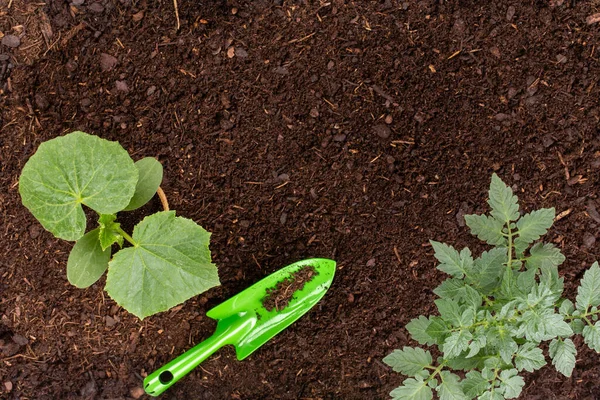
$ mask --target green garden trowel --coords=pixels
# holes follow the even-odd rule
[[[224,345],[234,345],[238,360],[243,360],[270,339],[298,319],[314,306],[324,295],[332,283],[336,267],[336,262],[328,259],[315,258],[299,261],[277,271],[207,312],[207,316],[218,321],[215,333],[204,341],[146,377],[144,381],[144,389],[149,395],[158,396],[188,373]],[[277,304],[278,299],[274,298],[276,293],[283,294],[284,300]],[[303,284],[295,285],[294,281],[302,279]]]

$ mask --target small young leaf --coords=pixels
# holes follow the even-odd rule
[[[513,195],[513,190],[509,187],[494,173],[492,177],[489,193],[489,197],[488,204],[492,207],[491,215],[498,220],[503,222],[516,221],[519,217],[519,207],[517,203],[518,201],[517,197]]]
[[[515,356],[515,365],[519,371],[524,370],[532,372],[543,367],[546,363],[542,350],[535,345],[537,344],[529,342],[525,344],[520,347]]]
[[[470,358],[475,356],[479,353],[481,349],[485,347],[487,343],[487,339],[485,335],[478,335],[480,336],[475,336],[469,345],[469,352],[466,357],[466,358]]]
[[[471,233],[481,240],[486,242],[491,245],[498,246],[507,246],[507,239],[503,234],[502,230],[505,225],[505,223],[494,218],[484,215],[465,215],[465,221],[467,226],[471,229]]]
[[[419,381],[413,378],[409,378],[404,381],[403,385],[393,390],[390,394],[393,400],[429,400],[433,399],[433,393],[430,387],[423,381]]]
[[[458,376],[448,371],[441,371],[441,375],[442,383],[438,386],[436,390],[439,396],[439,400],[470,400],[470,398],[466,396],[459,381],[460,379]]]
[[[567,377],[570,377],[574,368],[576,359],[575,358],[577,351],[571,339],[559,340],[555,339],[550,342],[549,349],[549,354],[552,359],[552,363],[558,371]]]
[[[483,378],[479,371],[471,371],[466,373],[466,377],[461,383],[463,391],[468,398],[471,399],[480,395],[486,390],[490,388],[490,383],[487,379]]]
[[[466,330],[461,330],[452,333],[449,337],[447,337],[442,347],[442,350],[444,354],[444,358],[447,359],[458,357],[463,351],[467,350],[469,346],[469,342],[472,338],[472,334]]]
[[[219,284],[217,269],[211,262],[209,246],[210,234],[191,220],[176,216],[174,211],[155,213],[147,217],[134,228],[133,237],[136,246],[121,249],[110,262],[105,290],[120,305],[141,319],[145,317],[168,309],[183,302],[191,297]]]
[[[573,319],[570,325],[572,329],[575,334],[580,334],[584,331],[583,330],[586,325],[581,319]]]
[[[572,312],[575,311],[575,306],[572,301],[568,299],[564,299],[559,308],[558,311],[561,315],[571,315]]]
[[[525,249],[530,244],[537,240],[542,236],[545,235],[554,222],[555,212],[554,208],[544,209],[543,208],[524,215],[517,221],[518,235],[519,235],[515,240],[515,246]]]
[[[470,250],[468,248],[464,248],[460,253],[452,247],[445,244],[434,241],[430,241],[431,244],[435,252],[435,258],[441,263],[436,267],[440,270],[456,278],[463,278],[466,274],[467,276],[471,273],[473,266],[473,261]]]
[[[153,157],[146,157],[136,162],[135,165],[139,174],[139,178],[133,196],[128,204],[124,209],[124,211],[129,211],[137,209],[147,203],[153,197],[161,183],[163,178],[163,168],[161,163]]]
[[[76,242],[68,258],[67,265],[67,277],[70,283],[79,288],[84,288],[88,287],[97,281],[107,269],[111,253],[110,249],[102,250],[99,240],[99,229],[94,229],[86,234]]]
[[[116,215],[112,214],[102,214],[99,219],[99,238],[102,250],[106,250],[108,248],[114,243],[118,243],[119,247],[122,247],[123,243],[123,236],[118,231],[120,224],[115,222]]]
[[[518,371],[515,369],[501,371],[500,377],[501,383],[498,391],[502,393],[506,399],[517,398],[520,394],[525,383],[523,378],[517,375]]]
[[[584,341],[589,347],[597,352],[600,352],[600,321],[592,325],[588,325],[583,328],[582,335],[584,337]]]
[[[586,271],[580,285],[576,299],[576,305],[577,309],[583,312],[587,310],[591,306],[596,306],[600,305],[600,268],[597,261],[590,267],[590,269]]]
[[[424,316],[420,316],[412,320],[406,325],[406,328],[409,332],[412,338],[421,344],[432,345],[436,343],[435,339],[430,336],[427,332],[427,328],[428,328],[430,324],[430,320]]]
[[[80,239],[84,234],[86,226],[86,217],[81,205],[84,204],[99,213],[112,214],[122,210],[129,202],[133,194],[138,177],[138,173],[131,158],[119,143],[110,141],[81,132],[74,132],[67,135],[55,138],[41,144],[36,152],[27,162],[23,168],[19,182],[19,190],[23,203],[46,229],[59,238],[72,241]]]
[[[408,376],[413,376],[422,371],[426,367],[430,366],[432,362],[432,358],[430,353],[420,348],[405,347],[401,350],[397,349],[383,359],[383,362],[392,367],[394,371],[401,373]]]

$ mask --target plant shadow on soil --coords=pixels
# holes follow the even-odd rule
[[[314,309],[243,361],[236,361],[234,350],[225,347],[167,392],[162,398],[227,399],[384,399],[403,379],[380,361],[395,348],[413,344],[404,327],[413,317],[435,313],[433,290],[445,276],[435,269],[429,239],[484,250],[464,225],[463,214],[482,212],[492,171],[516,189],[525,210],[552,207],[571,214],[557,222],[545,239],[561,247],[568,260],[561,268],[569,298],[586,268],[599,256],[598,171],[600,167],[598,58],[598,25],[586,25],[586,18],[598,11],[593,2],[552,1],[334,1],[328,2],[245,0],[179,2],[180,30],[176,30],[172,2],[94,0],[36,3],[14,0],[0,21],[0,32],[22,37],[20,47],[0,46],[0,185],[2,255],[0,261],[0,397],[45,399],[138,398],[142,377],[212,334],[215,325],[204,312],[283,266],[311,256],[336,259],[338,268],[332,288]],[[20,170],[42,141],[79,129],[121,143],[135,159],[156,156],[165,166],[164,186],[173,209],[213,232],[211,247],[223,284],[171,310],[141,321],[121,310],[103,291],[104,279],[82,291],[68,285],[64,271],[71,244],[52,238],[21,205],[16,187]],[[576,340],[579,356],[573,376],[567,379],[548,367],[527,376],[523,399],[599,399],[600,357]]]

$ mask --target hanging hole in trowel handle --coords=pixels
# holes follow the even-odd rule
[[[162,384],[166,385],[170,383],[173,379],[174,377],[172,373],[169,371],[168,370],[161,372],[159,376],[159,380]]]

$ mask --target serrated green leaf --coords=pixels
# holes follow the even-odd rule
[[[521,217],[516,223],[519,236],[515,239],[514,243],[518,253],[522,253],[529,245],[542,236],[545,235],[554,222],[555,212],[554,208],[544,209],[535,210]]]
[[[124,209],[124,211],[129,211],[134,210],[142,206],[152,199],[163,179],[163,168],[161,163],[153,157],[146,157],[136,162],[135,165],[139,174],[139,178],[136,185],[134,194],[129,203]]]
[[[491,245],[498,246],[507,246],[507,239],[503,234],[502,230],[505,225],[505,223],[494,218],[484,215],[465,215],[465,222],[470,229],[472,234],[481,240]]]
[[[478,291],[469,286],[465,286],[465,291],[463,297],[460,301],[470,308],[477,310],[481,305],[483,301],[482,296]]]
[[[534,343],[526,343],[519,348],[515,356],[515,365],[519,371],[524,370],[532,372],[543,367],[546,363],[545,358],[541,349],[537,347]]]
[[[470,358],[475,356],[479,353],[481,349],[485,347],[487,343],[487,339],[485,335],[478,335],[480,336],[475,335],[473,339],[469,345],[469,352],[466,357],[466,358]]]
[[[460,318],[460,326],[463,327],[469,327],[473,324],[475,316],[475,312],[473,308],[469,308],[465,310],[464,310]]]
[[[583,329],[582,334],[584,341],[589,347],[597,352],[600,352],[600,320],[593,325],[586,325]]]
[[[499,339],[496,343],[496,347],[499,353],[502,360],[507,364],[512,363],[512,359],[514,355],[518,350],[518,346],[511,336],[507,331],[500,330],[498,339]]]
[[[86,217],[81,205],[83,204],[102,214],[113,214],[123,209],[129,202],[133,194],[138,177],[138,173],[131,158],[119,143],[106,140],[81,132],[74,132],[67,135],[55,138],[41,144],[36,152],[27,162],[22,171],[19,182],[19,190],[23,203],[43,226],[57,237],[71,241],[80,239],[84,235],[86,226]]]
[[[117,243],[121,248],[123,244],[123,236],[119,232],[120,224],[115,222],[116,215],[112,214],[102,214],[99,219],[99,236],[100,244],[103,250],[108,249],[113,243]]]
[[[580,334],[582,333],[584,328],[587,325],[580,319],[573,319],[570,324],[570,325],[572,329],[575,334]]]
[[[515,273],[516,279],[517,287],[522,294],[528,294],[532,289],[536,283],[536,269],[530,269],[525,271]]]
[[[508,260],[508,255],[507,248],[495,248],[487,252],[483,252],[480,258],[476,259],[474,263],[474,269],[475,275],[474,280],[476,285],[481,288],[481,290],[487,293],[496,288],[505,269],[505,264]]]
[[[174,211],[156,213],[147,217],[134,228],[133,237],[136,245],[119,251],[110,262],[105,289],[116,302],[141,319],[145,317],[168,309],[219,284],[217,269],[211,262],[209,243],[210,234],[191,220],[176,216]]]
[[[110,249],[102,250],[99,240],[99,229],[94,229],[86,234],[76,242],[68,258],[67,265],[67,277],[70,283],[79,288],[84,288],[88,287],[97,281],[104,273],[108,267],[108,263],[111,255]]]
[[[560,250],[551,244],[537,243],[530,248],[530,256],[526,258],[527,268],[529,269],[534,268],[543,270],[549,267],[557,267],[563,263],[565,259]]]
[[[460,322],[462,313],[460,308],[458,304],[454,301],[446,299],[438,299],[434,301],[436,305],[441,316],[445,322],[450,324],[454,326],[460,326]]]
[[[560,307],[557,311],[563,315],[571,315],[572,312],[575,311],[575,306],[572,301],[568,299],[564,299],[562,303],[561,302]]]
[[[494,173],[492,177],[489,193],[489,197],[488,204],[492,207],[491,215],[498,220],[503,222],[516,221],[519,217],[519,209],[517,197],[513,195],[513,190],[509,187]]]
[[[430,317],[430,324],[426,329],[426,333],[435,340],[437,344],[442,344],[449,333],[450,333],[448,327],[445,323],[443,319],[439,317]]]
[[[575,356],[577,351],[571,339],[559,340],[555,339],[550,342],[549,349],[549,354],[556,369],[558,371],[567,377],[570,377],[574,368],[576,360]]]
[[[446,338],[442,347],[442,350],[444,354],[444,358],[447,359],[457,357],[469,347],[469,342],[472,338],[472,334],[466,330],[454,331],[450,336]]]
[[[463,391],[469,399],[471,399],[480,395],[491,386],[490,382],[482,376],[479,371],[471,371],[466,373],[466,377],[461,383]]]
[[[429,400],[433,399],[433,393],[431,389],[426,383],[422,381],[418,381],[413,378],[409,378],[404,381],[403,385],[393,390],[390,394],[393,400]]]
[[[460,379],[458,376],[448,371],[441,371],[441,375],[442,383],[438,386],[436,390],[439,396],[439,400],[471,400],[464,393],[461,385],[459,381]]]
[[[449,278],[442,282],[438,287],[432,291],[441,298],[458,301],[459,299],[463,298],[465,290],[465,284],[463,280],[455,278]]]
[[[470,250],[468,248],[464,248],[460,253],[452,247],[440,242],[430,241],[431,244],[435,252],[434,256],[440,263],[436,268],[456,278],[462,278],[465,276],[469,276],[473,268],[473,261]]]
[[[586,271],[578,289],[578,293],[576,297],[576,308],[584,313],[590,306],[596,306],[600,305],[600,269],[598,262],[594,262],[590,269]]]
[[[518,289],[515,273],[512,268],[505,268],[502,275],[500,286],[500,294],[502,299],[512,299],[519,293],[516,293]]]
[[[406,328],[409,332],[413,340],[415,340],[422,345],[426,344],[428,345],[432,345],[436,343],[435,339],[427,333],[427,329],[430,324],[430,320],[424,316],[420,316],[412,320],[406,325]]]
[[[534,285],[527,296],[527,305],[531,308],[543,309],[544,308],[554,308],[554,306],[559,299],[560,295],[554,292],[543,282],[542,283]]]
[[[547,309],[545,310],[531,310],[524,313],[522,319],[525,323],[525,335],[529,341],[530,340],[538,342],[552,339],[558,336],[565,337],[571,336],[573,332],[569,324],[565,322],[562,315],[558,314],[554,314],[552,309]]]
[[[501,383],[498,389],[499,392],[503,393],[504,397],[507,399],[517,398],[520,394],[525,383],[523,378],[517,375],[518,371],[515,369],[501,371],[500,377]]]
[[[464,371],[472,370],[476,368],[482,368],[485,357],[478,355],[474,357],[468,358],[461,356],[448,360],[446,360],[448,367],[454,370],[466,370]]]
[[[503,396],[499,393],[496,391],[493,392],[489,391],[484,393],[476,399],[481,400],[505,400],[504,396]]]
[[[404,346],[402,350],[397,349],[383,359],[383,362],[392,367],[395,372],[399,372],[408,376],[414,376],[426,367],[431,366],[432,358],[430,353],[420,348],[413,348]]]

